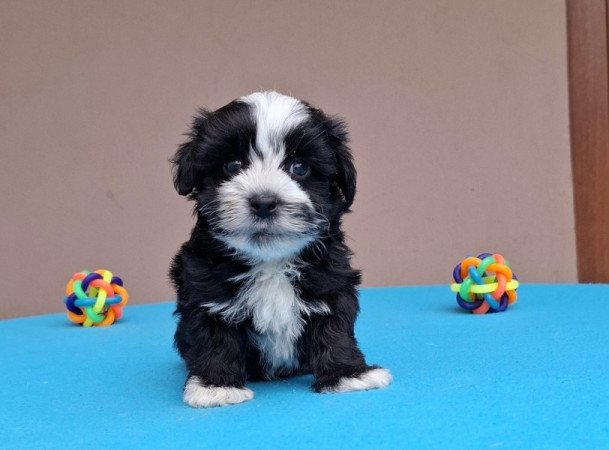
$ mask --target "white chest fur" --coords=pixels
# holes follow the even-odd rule
[[[266,363],[268,372],[272,373],[283,367],[291,369],[298,367],[296,342],[302,333],[304,324],[301,312],[302,308],[302,303],[291,281],[299,274],[287,264],[263,263],[251,270],[248,274],[248,278],[240,294],[244,299],[246,306],[250,313],[255,331],[251,336],[257,344]]]
[[[249,317],[252,321],[254,329],[250,336],[260,350],[267,373],[271,375],[281,368],[294,369],[298,368],[297,341],[304,329],[304,316],[314,314],[325,314],[331,312],[324,302],[303,303],[292,283],[300,274],[293,264],[286,260],[278,262],[264,262],[253,267],[247,272],[237,277],[234,281],[243,281],[243,285],[236,298],[229,304],[206,303],[202,305],[211,312],[220,314],[228,321],[239,322]]]

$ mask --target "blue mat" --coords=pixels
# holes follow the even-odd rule
[[[0,448],[74,448],[82,446],[126,447],[291,448],[540,448],[609,447],[609,285],[524,285],[519,289],[519,301],[502,314],[475,316],[459,311],[447,286],[362,289],[357,335],[368,360],[391,369],[396,381],[386,390],[330,395],[309,392],[311,377],[305,376],[278,382],[250,383],[256,397],[251,402],[229,407],[198,410],[187,407],[180,400],[185,371],[171,344],[174,323],[171,303],[126,307],[124,320],[109,328],[83,329],[70,324],[63,314],[0,321]]]

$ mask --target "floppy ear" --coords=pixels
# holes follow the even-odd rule
[[[335,175],[334,184],[338,189],[342,195],[344,199],[343,211],[348,211],[354,200],[356,189],[356,171],[350,149],[348,146],[348,135],[345,124],[341,119],[335,118],[329,118],[325,123],[330,146],[334,151],[337,164],[337,171]]]
[[[176,153],[170,160],[173,165],[173,180],[175,188],[180,195],[188,195],[192,193],[196,186],[197,182],[197,171],[196,157],[197,149],[202,142],[205,126],[209,112],[200,108],[197,116],[194,117],[191,130],[188,134],[188,140],[179,147]]]

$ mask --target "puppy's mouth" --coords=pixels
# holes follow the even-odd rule
[[[289,257],[299,252],[311,242],[316,239],[316,234],[313,230],[296,232],[266,228],[268,229],[241,230],[238,232],[225,233],[215,236],[230,247],[247,256],[263,260],[269,260]]]
[[[267,243],[271,241],[277,241],[293,239],[303,238],[308,236],[310,234],[305,232],[297,233],[291,233],[279,231],[271,230],[257,230],[247,235],[253,243]]]
[[[291,205],[283,203],[280,210],[269,216],[262,217],[245,208],[218,208],[216,216],[212,216],[213,231],[214,237],[239,254],[262,260],[268,260],[293,256],[319,237],[322,231],[320,215],[308,207],[299,205]]]
[[[278,241],[300,239],[310,237],[315,234],[313,227],[305,231],[290,231],[268,226],[270,227],[258,227],[246,228],[238,230],[226,231],[220,233],[225,236],[247,240],[253,243],[267,243],[273,241]]]

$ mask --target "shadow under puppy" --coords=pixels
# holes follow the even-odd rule
[[[271,379],[312,372],[315,379],[312,388],[318,392],[342,392],[384,387],[393,380],[388,370],[367,364],[354,336],[354,325],[359,308],[356,289],[361,274],[350,266],[351,252],[345,244],[340,219],[353,203],[356,186],[356,174],[349,148],[344,123],[301,101],[275,92],[259,92],[236,100],[213,112],[202,110],[195,119],[187,142],[180,146],[173,159],[175,188],[194,201],[196,220],[191,236],[174,258],[170,272],[178,296],[176,314],[179,319],[174,342],[188,369],[183,400],[192,407],[208,407],[238,403],[251,399],[254,393],[245,386],[246,380]]]

